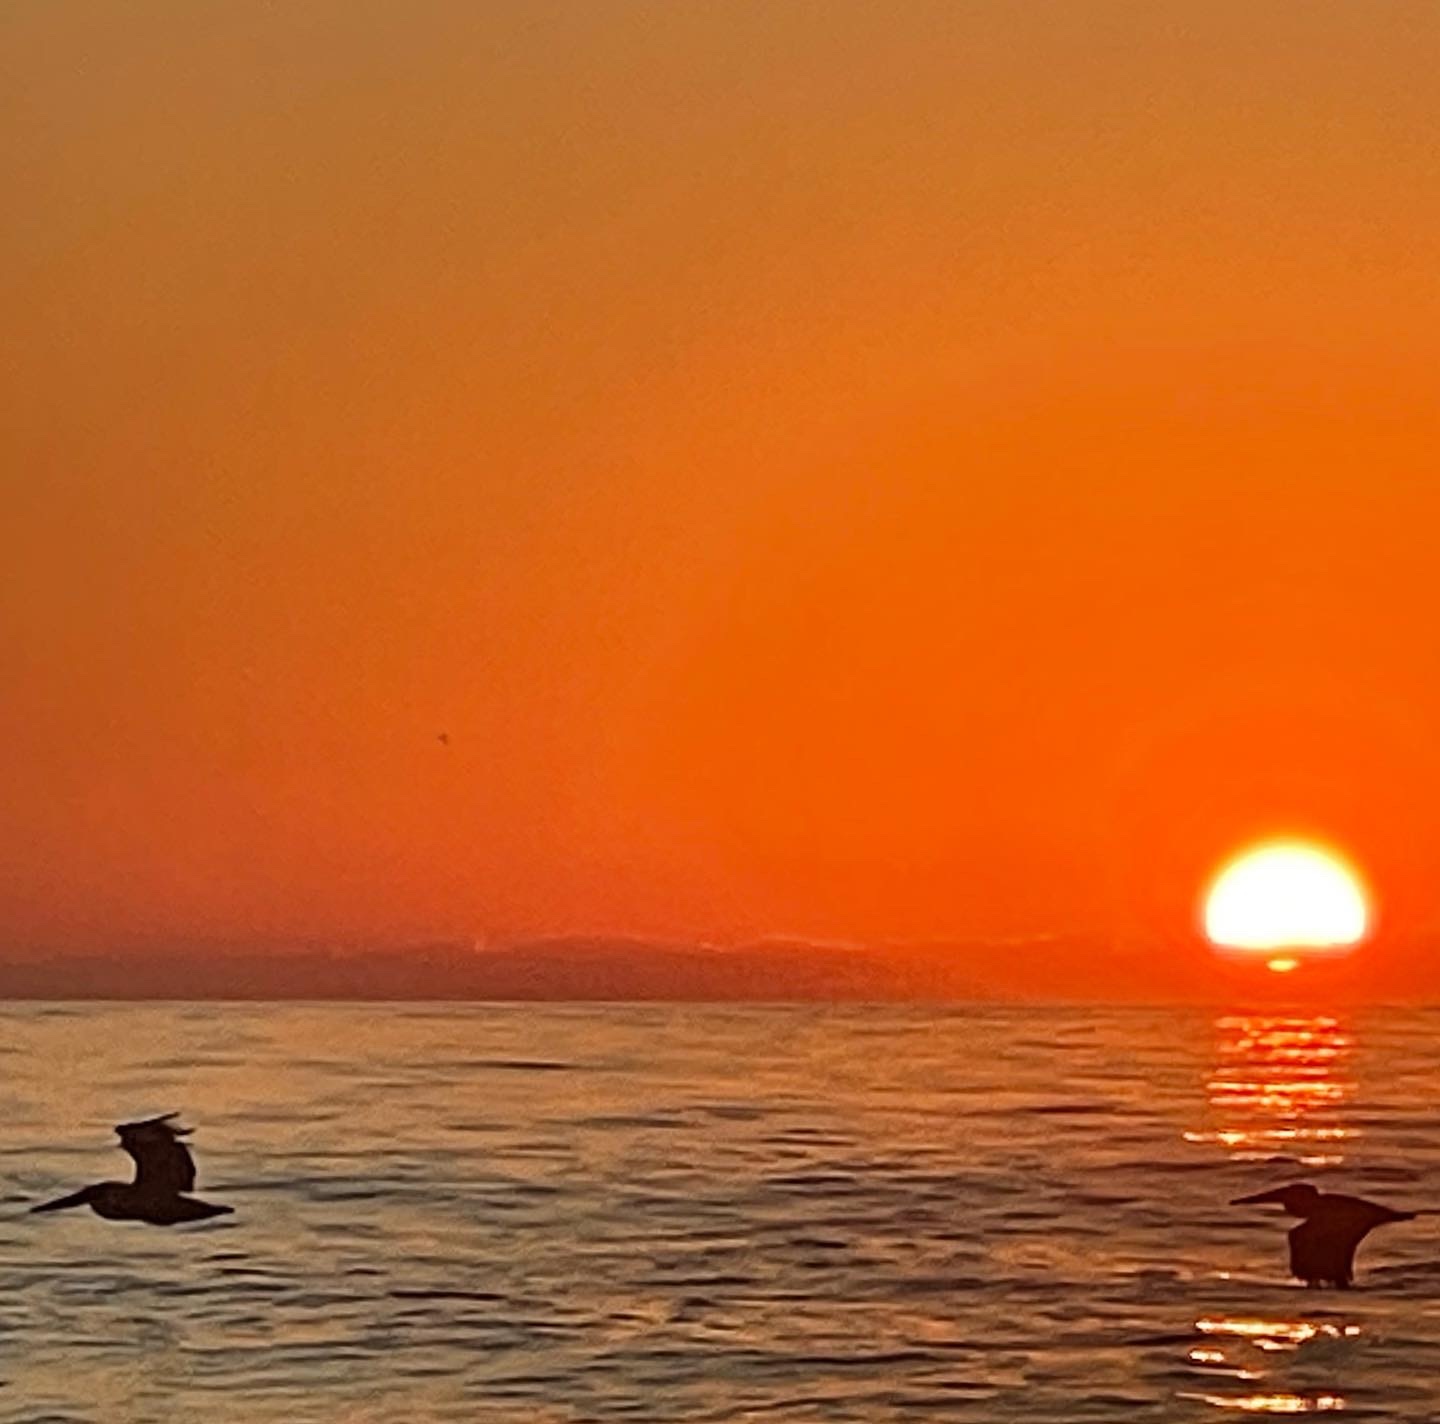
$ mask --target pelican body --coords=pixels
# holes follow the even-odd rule
[[[1355,1252],[1361,1241],[1377,1226],[1413,1219],[1424,1212],[1399,1211],[1350,1195],[1321,1192],[1312,1184],[1300,1183],[1234,1199],[1230,1205],[1279,1203],[1288,1215],[1302,1217],[1301,1223],[1288,1232],[1291,1274],[1311,1287],[1331,1285],[1344,1290],[1353,1284]]]
[[[32,1212],[44,1213],[88,1205],[94,1213],[108,1220],[138,1221],[165,1226],[201,1220],[233,1212],[231,1207],[209,1203],[188,1195],[196,1183],[195,1161],[182,1139],[192,1130],[174,1125],[175,1113],[139,1122],[119,1125],[116,1129],[121,1148],[135,1161],[135,1178],[129,1183],[106,1181],[95,1183],[65,1197],[32,1207]]]

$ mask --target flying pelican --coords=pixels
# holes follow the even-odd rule
[[[1355,1251],[1362,1240],[1376,1227],[1436,1213],[1429,1211],[1399,1211],[1354,1196],[1321,1192],[1310,1183],[1299,1183],[1231,1200],[1231,1205],[1278,1202],[1287,1214],[1304,1219],[1289,1232],[1291,1274],[1311,1287],[1330,1284],[1345,1290],[1353,1284]]]
[[[137,1164],[133,1183],[105,1181],[93,1184],[65,1197],[33,1207],[32,1212],[51,1212],[88,1204],[94,1213],[108,1220],[135,1220],[157,1225],[172,1225],[232,1213],[232,1207],[208,1203],[187,1195],[195,1186],[196,1166],[188,1148],[180,1139],[193,1130],[174,1125],[177,1112],[116,1127],[121,1147]]]

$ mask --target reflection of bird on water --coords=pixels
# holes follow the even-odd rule
[[[50,1212],[88,1204],[97,1215],[110,1220],[136,1220],[158,1225],[172,1225],[231,1213],[231,1207],[207,1203],[187,1195],[195,1185],[196,1167],[189,1149],[180,1139],[192,1130],[173,1125],[178,1114],[173,1113],[140,1122],[119,1125],[116,1129],[122,1149],[132,1157],[136,1165],[133,1183],[99,1182],[70,1195],[32,1208],[34,1212]]]
[[[1310,1287],[1330,1284],[1347,1289],[1353,1282],[1355,1251],[1362,1240],[1376,1227],[1436,1213],[1428,1211],[1398,1211],[1354,1196],[1321,1192],[1309,1183],[1300,1183],[1234,1199],[1232,1205],[1278,1202],[1289,1215],[1303,1217],[1303,1221],[1289,1232],[1291,1273]]]

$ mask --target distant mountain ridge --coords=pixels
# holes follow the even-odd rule
[[[669,1000],[730,1002],[799,1001],[1067,999],[1077,1001],[1142,1002],[1233,997],[1237,971],[1224,967],[1199,942],[1166,948],[1109,944],[1076,936],[948,943],[856,945],[774,938],[725,947],[599,935],[563,935],[485,945],[446,942],[387,948],[211,945],[158,948],[130,946],[109,953],[9,954],[0,959],[0,999],[199,999],[595,1001]],[[1307,982],[1335,985],[1346,978],[1342,967],[1306,969]],[[1243,971],[1244,983],[1265,995],[1279,990],[1261,970]],[[1292,993],[1306,981],[1297,976],[1285,989]]]

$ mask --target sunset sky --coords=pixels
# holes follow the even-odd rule
[[[1381,933],[1419,943],[1440,928],[1440,13],[1431,0],[1083,0],[454,3],[125,4],[14,0],[0,9],[4,440],[0,518],[0,944],[91,951],[115,940],[469,937],[589,931],[724,939],[776,934],[857,940],[1081,934],[1162,942],[1192,933],[1202,882],[1247,839],[1308,831],[1344,849],[1373,887]]]

